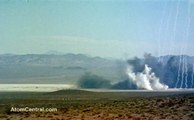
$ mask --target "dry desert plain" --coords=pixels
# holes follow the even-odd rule
[[[0,120],[194,120],[194,94],[193,90],[167,91],[104,91],[99,91],[77,90],[70,90],[62,90],[54,92],[0,92]],[[12,107],[17,108],[23,108],[27,107],[32,108],[57,108],[57,111],[48,112],[42,111],[36,112],[38,111],[25,112],[27,111],[20,112],[16,112],[10,111]]]

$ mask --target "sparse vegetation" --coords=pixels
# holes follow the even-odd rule
[[[63,119],[76,120],[80,119],[87,120],[111,120],[116,119],[121,120],[119,119],[126,120],[156,120],[165,119],[176,120],[182,118],[189,120],[194,119],[194,112],[193,114],[194,109],[192,99],[193,99],[192,94],[187,96],[183,96],[179,95],[170,97],[151,97],[148,95],[143,95],[139,93],[138,98],[136,94],[128,92],[124,93],[116,92],[92,92],[80,90],[62,90],[57,92],[47,93],[9,93],[2,95],[4,93],[0,93],[2,96],[0,99],[0,119],[8,119],[12,120],[17,116],[18,119],[22,119],[26,120],[31,119],[41,119],[45,118],[52,119]],[[59,110],[56,112],[47,112],[43,113],[39,112],[19,112],[21,113],[8,112],[12,106],[23,107],[27,106],[30,107],[55,107]],[[15,94],[15,96],[12,95]]]

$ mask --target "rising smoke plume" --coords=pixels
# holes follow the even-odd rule
[[[132,67],[130,65],[128,68],[127,73],[130,79],[136,84],[138,88],[142,89],[151,90],[164,90],[168,89],[168,86],[164,84],[160,83],[159,78],[156,77],[154,72],[151,72],[151,68],[147,66],[149,65],[145,64],[145,67],[143,71],[141,72],[135,73],[132,71]]]
[[[128,65],[127,76],[123,78],[122,78],[115,83],[111,83],[111,80],[107,80],[107,79],[100,76],[95,75],[91,74],[86,74],[82,76],[78,82],[78,87],[83,88],[97,88],[118,89],[137,89],[158,90],[164,90],[170,88],[194,88],[194,57],[183,55],[174,56],[172,55],[162,56],[160,57],[161,61],[158,61],[159,58],[146,53],[144,56],[144,58],[140,58],[136,57],[132,59],[127,60]],[[185,71],[185,64],[184,62],[179,65],[180,59],[181,58],[186,58],[188,63],[186,64],[187,66],[187,71]]]
[[[103,78],[103,77],[89,73],[85,73],[78,81],[77,86],[80,88],[97,88],[95,89],[100,88],[110,88],[111,86],[110,81]]]
[[[161,84],[165,84],[166,85],[170,88],[194,88],[194,82],[193,78],[194,74],[193,70],[194,68],[193,64],[194,60],[194,57],[185,55],[172,55],[162,56],[160,57],[161,61],[158,61],[159,58],[157,57],[152,56],[151,54],[145,53],[144,58],[138,58],[136,57],[127,61],[128,63],[133,69],[131,69],[133,73],[138,74],[144,71],[145,67],[145,65],[149,66],[157,77],[158,77]],[[180,64],[180,58],[184,58],[187,59],[187,65],[183,60]],[[187,68],[187,70],[184,69]]]
[[[111,89],[115,89],[126,90],[131,90],[138,89],[136,85],[136,84],[133,83],[131,79],[130,81],[129,77],[128,79],[120,81],[116,83],[111,86]]]

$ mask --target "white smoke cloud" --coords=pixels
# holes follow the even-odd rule
[[[149,65],[145,65],[145,68],[143,72],[135,74],[132,70],[132,69],[129,65],[127,72],[128,75],[137,86],[139,88],[150,90],[164,90],[168,89],[168,86],[161,83],[160,84],[159,77],[158,79],[155,75],[155,73],[151,72],[151,68],[149,67],[147,66]]]

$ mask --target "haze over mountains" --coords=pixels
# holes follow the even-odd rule
[[[26,84],[35,83],[49,83],[47,84],[54,83],[75,83],[83,74],[88,73],[96,74],[112,81],[117,81],[123,79],[124,79],[125,74],[126,64],[124,61],[119,60],[107,59],[99,57],[92,57],[82,54],[56,54],[56,52],[49,53],[45,54],[34,54],[20,55],[16,55],[8,54],[0,55],[0,83],[13,83],[11,84],[20,83]]]
[[[135,57],[127,61],[116,59],[110,59],[99,57],[93,57],[82,54],[71,54],[73,53],[65,54],[59,54],[54,51],[44,54],[30,54],[22,55],[4,54],[0,55],[0,84],[15,84],[19,83],[24,84],[77,84],[77,81],[84,75],[88,73],[92,75],[96,75],[105,80],[109,80],[112,85],[112,88],[117,89],[137,89],[137,86],[131,81],[127,75],[126,70],[129,65],[133,67],[133,73],[143,72],[145,64],[152,68],[152,70],[155,74],[160,80],[160,82],[167,85],[171,88],[194,88],[194,82],[193,80],[194,76],[194,57],[184,55],[178,56],[163,56],[159,58],[146,54],[143,58],[139,58]],[[183,61],[187,60],[186,62]]]

